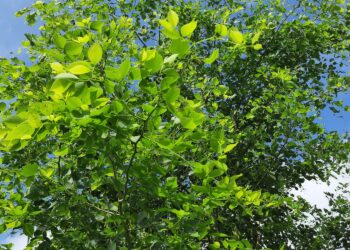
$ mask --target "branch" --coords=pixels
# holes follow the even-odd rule
[[[125,181],[122,199],[119,204],[119,207],[120,215],[123,215],[124,212],[123,207],[124,201],[126,205],[126,199],[127,191],[129,180],[129,173],[132,166],[135,160],[137,152],[137,148],[138,144],[144,136],[146,126],[148,121],[156,109],[157,109],[158,105],[156,105],[156,106],[150,113],[144,122],[141,130],[139,138],[133,143],[133,153],[131,157],[125,172]],[[132,249],[131,239],[129,229],[128,220],[123,223],[126,236],[125,236],[128,249]]]
[[[157,108],[158,104],[150,113],[146,119],[144,121],[141,132],[139,138],[133,144],[133,153],[131,157],[128,165],[125,172],[126,172],[126,180],[124,185],[123,200],[124,201],[126,197],[127,186],[129,181],[129,172],[132,166],[136,156],[137,150],[137,146],[138,144],[144,136],[145,128],[149,119]]]
[[[93,204],[86,202],[86,204],[98,210],[112,215],[116,215],[117,214],[108,210],[103,209],[98,207]]]
[[[61,177],[61,155],[60,157],[59,155],[57,164],[58,166],[58,176],[60,180]]]
[[[147,47],[146,43],[142,40],[139,34],[135,31],[135,33],[139,41],[142,43],[143,47]]]

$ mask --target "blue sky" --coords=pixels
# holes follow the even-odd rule
[[[1,33],[0,44],[0,57],[9,57],[12,51],[17,56],[17,51],[21,46],[21,41],[25,39],[24,33],[37,33],[37,26],[32,27],[26,26],[24,18],[15,17],[14,13],[18,10],[29,5],[35,1],[29,0],[0,0],[0,29]],[[345,113],[343,112],[335,115],[327,109],[323,113],[323,119],[319,121],[325,126],[326,130],[336,130],[342,133],[350,130],[350,113]],[[319,191],[316,195],[314,190],[331,191],[323,184],[319,184],[309,182],[304,185],[305,190],[302,194],[300,191],[296,193],[303,195],[306,199],[307,197],[311,203],[320,205],[322,207],[326,207],[326,201],[323,196],[322,198]],[[25,237],[8,237],[8,234],[0,235],[0,243],[12,241],[16,242],[16,247],[13,249],[23,249],[26,240]],[[350,105],[350,93],[339,95],[340,99],[344,100],[345,104]],[[350,70],[349,66],[346,66],[345,70],[348,74]],[[334,186],[334,182],[330,185]],[[24,58],[22,54],[21,58]]]
[[[24,33],[36,32],[37,27],[30,27],[25,24],[24,18],[17,18],[14,13],[19,10],[29,5],[35,1],[29,0],[0,0],[0,29],[1,33],[0,44],[0,56],[4,57],[9,55],[10,50],[16,54],[18,49],[21,45],[21,41],[25,39]]]

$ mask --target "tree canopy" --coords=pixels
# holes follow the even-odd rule
[[[1,110],[0,148],[1,152],[0,231],[17,230],[29,237],[27,249],[321,249],[350,248],[349,203],[346,196],[329,194],[331,209],[319,210],[300,197],[294,197],[292,190],[300,187],[307,180],[328,181],[331,175],[346,171],[350,151],[348,135],[326,130],[318,121],[323,110],[328,109],[335,113],[349,109],[338,96],[349,91],[350,83],[346,68],[349,58],[350,42],[350,5],[344,0],[255,1],[215,0],[198,1],[174,0],[81,0],[39,1],[16,13],[25,17],[29,25],[40,23],[39,34],[28,34],[22,44],[31,62],[15,58],[0,58]],[[11,245],[3,245],[2,249],[10,249]]]

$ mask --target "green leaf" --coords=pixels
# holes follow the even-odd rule
[[[167,18],[168,22],[174,27],[176,27],[179,21],[179,18],[176,12],[172,10],[171,9],[168,13]]]
[[[221,247],[220,242],[217,241],[213,243],[212,246],[214,249],[220,249],[220,245]]]
[[[164,60],[164,64],[173,64],[176,59],[178,56],[178,54],[174,54],[170,56],[165,58]]]
[[[226,26],[226,25],[221,24],[217,24],[215,28],[215,32],[221,36],[227,36],[228,32],[228,30]]]
[[[132,80],[141,80],[142,78],[141,72],[139,68],[132,68],[131,71]]]
[[[145,80],[140,81],[139,85],[140,89],[149,94],[155,95],[159,92],[158,91],[156,83],[152,82],[150,82],[144,79]]]
[[[186,117],[179,117],[181,124],[184,128],[191,130],[194,130],[197,126],[197,125],[194,121],[193,119]]]
[[[111,241],[108,243],[107,250],[117,250],[117,247],[116,242]]]
[[[159,20],[160,25],[164,28],[162,31],[163,34],[167,37],[171,39],[176,39],[180,38],[180,34],[179,33],[174,27],[172,24],[165,20]]]
[[[124,79],[128,74],[131,67],[131,64],[129,58],[122,63],[120,64],[119,68],[109,67],[111,66],[106,67],[105,72],[108,79],[120,81]]]
[[[177,87],[173,87],[169,89],[165,95],[165,99],[168,103],[172,103],[176,101],[180,95],[180,89]]]
[[[20,175],[24,176],[25,177],[30,177],[36,175],[36,174],[38,171],[38,165],[36,164],[31,164],[27,165],[21,170]]]
[[[50,178],[51,177],[55,170],[54,168],[44,168],[46,169],[42,169],[41,168],[40,173],[47,178]]]
[[[50,66],[53,71],[53,73],[58,74],[63,72],[64,70],[64,69],[63,65],[57,62],[52,62],[54,63],[50,63]]]
[[[17,115],[14,115],[10,116],[4,119],[3,121],[6,125],[8,127],[12,127],[16,126],[21,123],[25,121],[25,120]]]
[[[66,39],[62,36],[58,34],[55,34],[53,37],[53,41],[56,46],[61,49],[63,49],[65,47],[66,43]]]
[[[179,209],[171,209],[170,211],[177,215],[177,217],[181,219],[182,218],[190,214],[190,213],[185,211],[181,209],[177,210]]]
[[[58,74],[58,75],[53,78],[55,79],[79,79],[78,77],[70,73],[62,73]]]
[[[72,83],[73,82],[68,79],[62,78],[64,79],[60,78],[55,80],[50,89],[50,93],[51,91],[53,95],[52,96],[53,99],[62,99],[64,94],[72,84]]]
[[[34,134],[35,129],[26,122],[20,124],[11,130],[8,134],[6,138],[8,140],[12,140],[17,139],[24,140],[31,139],[32,137],[33,132]]]
[[[253,44],[257,43],[260,37],[260,33],[256,33],[252,38],[252,44]]]
[[[190,23],[186,24],[185,25],[181,27],[181,35],[184,37],[191,37],[192,33],[193,33],[197,26],[197,21],[191,21]]]
[[[33,236],[34,232],[34,226],[31,224],[24,224],[23,227],[23,231],[26,236],[31,237]]]
[[[92,23],[91,21],[90,28],[91,29],[97,31],[100,33],[102,33],[103,25],[104,27],[104,22],[100,21],[93,21]]]
[[[75,42],[67,42],[64,47],[65,54],[69,55],[70,56],[77,56],[81,54],[83,48],[82,44]]]
[[[72,96],[68,98],[66,102],[67,106],[69,110],[76,110],[80,108],[82,104],[81,100],[80,98],[75,96]]]
[[[69,149],[68,147],[64,147],[59,149],[52,153],[56,156],[64,156],[68,154],[69,150]]]
[[[142,62],[151,60],[151,59],[155,58],[155,57],[157,53],[157,51],[153,49],[142,49],[140,56],[142,58],[140,58]]]
[[[229,39],[234,42],[238,44],[242,44],[244,42],[244,38],[242,33],[240,31],[233,29],[232,28],[229,32]]]
[[[67,70],[71,73],[75,75],[79,75],[84,74],[91,72],[91,66],[88,62],[82,61],[77,61],[79,62],[74,62],[70,64],[67,68]]]
[[[253,46],[254,50],[261,50],[262,49],[262,45],[260,44],[256,44]]]
[[[0,102],[0,110],[1,112],[5,110],[6,108],[6,104],[4,102]]]
[[[121,62],[119,69],[121,76],[122,79],[126,77],[128,74],[131,67],[131,63],[129,59],[125,60],[122,64]]]
[[[219,56],[219,51],[218,49],[214,49],[211,55],[209,55],[211,56],[207,58],[203,61],[208,64],[212,64]]]
[[[175,29],[173,25],[169,22],[167,20],[161,19],[163,20],[159,20],[160,25],[166,30],[170,32],[175,31]]]
[[[107,93],[110,94],[115,92],[115,86],[116,86],[114,82],[109,80],[105,80],[103,83],[104,86]]]
[[[177,177],[169,177],[166,179],[166,183],[165,187],[170,190],[176,190],[178,186],[177,179]]]
[[[21,225],[21,222],[19,221],[13,221],[11,222],[6,224],[6,228],[9,229],[11,229],[17,227]]]
[[[121,113],[119,112],[123,111],[124,108],[123,103],[117,100],[114,100],[111,105],[111,109],[116,113]]]
[[[170,47],[170,51],[174,54],[184,55],[185,54],[189,51],[190,45],[189,46],[189,41],[185,39],[175,39],[177,40],[173,40]]]
[[[230,144],[225,147],[224,152],[225,153],[226,153],[232,150],[236,147],[238,143],[234,143],[236,144]]]
[[[145,68],[151,72],[151,73],[155,73],[161,70],[163,65],[163,58],[158,52],[154,58],[150,60],[145,62]]]
[[[98,64],[101,60],[103,55],[103,51],[101,46],[97,43],[96,43],[90,47],[88,51],[88,57],[91,63],[94,64]]]

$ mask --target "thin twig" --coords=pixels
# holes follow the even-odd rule
[[[112,215],[116,215],[116,213],[114,212],[112,212],[108,210],[103,209],[98,207],[93,204],[87,202],[86,204],[98,210]]]
[[[138,139],[134,142],[133,147],[133,153],[131,157],[128,165],[125,172],[126,172],[126,179],[124,187],[123,197],[123,201],[125,200],[127,187],[129,179],[129,172],[134,161],[136,156],[137,150],[137,146],[138,144],[144,136],[145,128],[147,124],[147,123],[151,116],[157,108],[157,105],[150,113],[144,122],[143,126],[142,127],[141,132]]]
[[[142,43],[143,47],[147,47],[146,43],[142,40],[139,34],[135,31],[135,33],[139,41]]]
[[[60,157],[59,155],[57,164],[58,166],[58,176],[60,180],[61,177],[61,155]]]
[[[127,167],[125,171],[125,179],[124,190],[122,195],[122,199],[119,204],[119,210],[121,215],[125,214],[124,213],[124,209],[123,207],[124,201],[126,206],[126,199],[127,191],[129,180],[129,173],[132,166],[135,160],[137,152],[137,147],[139,142],[140,142],[144,135],[146,126],[148,121],[156,109],[157,109],[158,105],[156,105],[156,106],[150,113],[144,122],[138,139],[133,143],[133,153],[131,157]],[[128,249],[132,249],[130,233],[129,229],[128,220],[123,223],[124,225],[125,234],[126,242]]]

